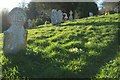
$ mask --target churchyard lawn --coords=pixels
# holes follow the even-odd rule
[[[19,78],[19,79],[24,77],[29,79],[30,78],[73,78],[71,77],[78,78],[95,78],[93,77],[100,78],[120,78],[120,50],[118,50],[118,48],[120,49],[120,46],[118,42],[118,25],[119,21],[118,14],[111,14],[113,15],[90,17],[82,19],[78,19],[72,22],[68,21],[64,23],[61,24],[61,26],[52,26],[51,24],[43,25],[37,27],[33,29],[28,29],[27,49],[16,54],[9,54],[5,55],[1,54],[0,59],[2,65],[3,77],[8,79],[15,78]],[[0,41],[0,46],[2,46],[2,41]],[[3,35],[4,34],[0,34],[0,39]]]

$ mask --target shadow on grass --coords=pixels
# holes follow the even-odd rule
[[[118,51],[118,41],[117,40],[113,42],[112,42],[106,47],[102,50],[101,54],[97,56],[92,56],[90,57],[86,60],[87,64],[88,65],[85,65],[82,69],[82,70],[79,74],[80,76],[78,77],[85,78],[95,77],[96,74],[99,73],[101,67],[103,66],[111,60],[113,60],[115,58]]]
[[[86,59],[87,64],[84,66],[82,68],[81,72],[76,73],[70,70],[67,70],[63,68],[70,60],[74,60],[76,58],[81,56],[73,54],[69,54],[66,56],[63,54],[68,53],[65,49],[60,49],[61,53],[56,55],[56,56],[50,58],[48,57],[42,57],[47,53],[41,52],[43,51],[37,53],[32,51],[31,49],[24,51],[22,51],[17,54],[8,54],[7,57],[8,58],[10,63],[7,64],[3,66],[3,69],[11,68],[15,66],[19,67],[18,68],[19,75],[20,77],[37,78],[86,78],[95,77],[95,76],[99,71],[101,67],[105,65],[105,63],[109,62],[109,61],[114,59],[118,50],[118,46],[117,41],[115,41],[111,43],[102,51],[100,55],[96,56],[91,56]],[[54,60],[56,59],[64,59],[65,61],[66,62],[61,62]]]
[[[18,68],[18,72],[20,73],[12,76],[18,76],[21,78],[25,77],[32,78],[61,78],[65,77],[69,78],[70,77],[75,77],[73,76],[77,74],[75,74],[71,71],[63,69],[61,67],[63,63],[60,63],[56,61],[52,60],[52,58],[46,58],[42,57],[42,54],[44,54],[43,52],[35,54],[37,53],[30,51],[22,51],[17,54],[9,54],[5,56],[9,59],[9,62],[11,63],[7,63],[7,64],[3,66],[4,67],[2,68],[7,70],[9,67],[9,69],[14,67],[17,66]],[[10,73],[8,72],[8,76],[11,76],[9,75]],[[5,78],[7,77],[2,77]],[[13,77],[15,78],[17,77]]]

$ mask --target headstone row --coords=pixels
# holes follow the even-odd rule
[[[51,16],[51,21],[53,25],[55,25],[60,24],[63,20],[63,14],[64,16],[64,20],[68,20],[68,18],[67,13],[64,13],[60,10],[57,11],[56,9],[52,9]],[[69,19],[71,22],[73,19],[73,13],[71,9],[69,13],[70,14]]]

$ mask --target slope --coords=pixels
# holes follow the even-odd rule
[[[118,27],[119,21],[118,14],[111,14],[113,15],[101,16],[97,16],[80,19],[73,21],[74,22],[67,21],[60,26],[53,26],[50,24],[38,26],[37,27],[33,29],[29,29],[28,32],[27,49],[23,50],[18,53],[14,55],[13,54],[9,54],[5,56],[2,53],[0,60],[3,60],[1,61],[3,72],[3,77],[6,78],[23,78],[21,77],[30,78],[77,78],[95,78],[93,77],[100,78],[118,78],[120,75],[120,67],[119,69],[120,64],[119,59],[120,61],[120,52],[118,52],[118,46],[119,48],[118,39],[118,32],[119,28]],[[2,33],[0,37],[3,37]]]

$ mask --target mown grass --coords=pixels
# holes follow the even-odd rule
[[[119,20],[118,14],[111,14],[113,15],[102,16],[83,18],[85,19],[79,19],[72,22],[68,21],[64,23],[63,22],[61,26],[51,26],[51,24],[43,25],[33,29],[28,30],[28,32],[27,49],[19,52],[20,53],[14,54],[7,54],[6,56],[2,54],[1,59],[0,58],[3,70],[3,77],[8,79],[15,78],[45,78],[120,78],[120,53],[118,41],[118,31],[119,29],[118,24],[120,23]],[[2,33],[0,36],[3,36]]]

